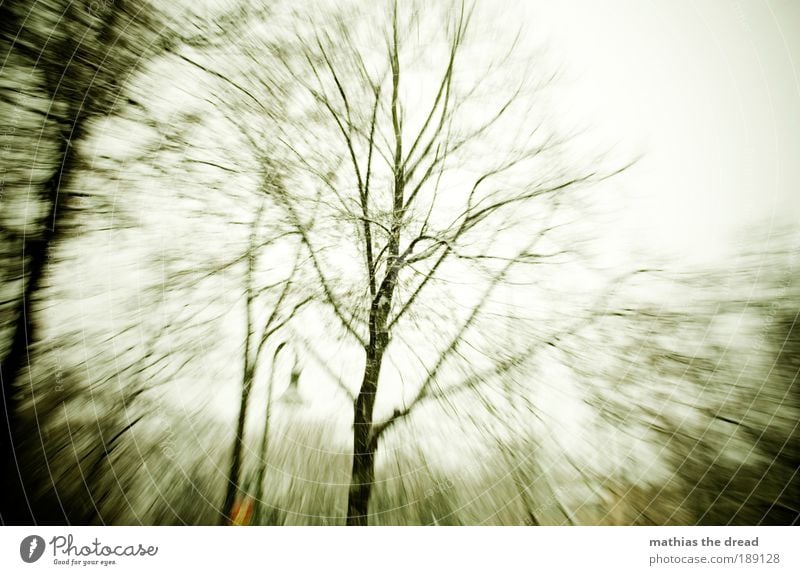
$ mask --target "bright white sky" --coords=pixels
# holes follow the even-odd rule
[[[594,127],[598,144],[619,144],[621,149],[644,155],[635,169],[613,182],[616,189],[623,188],[632,204],[625,204],[623,234],[616,240],[621,251],[632,250],[631,237],[643,254],[659,254],[700,265],[726,256],[744,227],[751,226],[766,232],[770,225],[800,221],[800,2],[789,0],[547,0],[478,0],[479,9],[497,10],[512,26],[524,21],[529,45],[545,45],[550,59],[564,67],[566,74],[558,83],[563,113],[573,125]],[[223,0],[207,0],[216,10],[231,4]]]
[[[800,221],[800,31],[800,2],[789,0],[718,0],[696,1],[646,0],[568,0],[560,2],[518,0],[535,37],[545,37],[551,54],[568,68],[563,90],[569,114],[580,113],[610,141],[638,145],[645,157],[637,167],[614,184],[622,186],[634,204],[625,210],[628,230],[644,252],[669,254],[687,263],[705,263],[723,256],[743,227],[751,224],[765,231],[773,224]],[[630,238],[622,239],[622,245],[632,246]]]

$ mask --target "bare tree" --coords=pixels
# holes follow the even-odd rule
[[[538,265],[564,263],[570,252],[557,244],[558,233],[578,214],[578,191],[622,171],[562,161],[572,136],[560,137],[548,126],[542,95],[554,77],[538,73],[529,60],[515,57],[519,36],[510,39],[507,52],[493,47],[489,61],[481,62],[487,48],[471,33],[475,7],[461,2],[423,17],[419,7],[393,4],[378,22],[337,12],[326,29],[295,20],[294,49],[273,50],[281,64],[273,90],[284,95],[285,114],[271,118],[272,145],[259,147],[278,167],[282,183],[269,196],[298,236],[307,259],[307,281],[317,286],[318,302],[329,311],[344,339],[355,343],[363,352],[364,364],[353,405],[353,457],[347,524],[367,524],[370,494],[375,480],[375,457],[382,434],[419,405],[492,382],[533,353],[531,346],[492,336],[488,317],[497,315],[505,303],[499,294],[520,283],[531,286]],[[386,357],[393,346],[422,366],[415,375],[410,368],[403,379],[418,377],[411,394],[386,420],[375,421],[376,398],[387,372]],[[430,329],[439,331],[435,346],[420,343]],[[469,347],[480,357],[472,362],[462,354]],[[462,293],[450,287],[455,280],[468,286]],[[559,323],[553,320],[551,332],[558,333]]]
[[[281,281],[265,286],[256,287],[254,276],[257,272],[258,258],[262,250],[281,238],[280,234],[265,241],[260,238],[259,234],[263,229],[263,204],[258,209],[253,224],[248,252],[246,255],[247,265],[245,276],[245,314],[246,328],[243,355],[241,398],[237,419],[235,436],[231,452],[231,460],[220,521],[224,523],[231,520],[237,495],[241,487],[240,482],[243,455],[244,437],[250,397],[257,369],[261,360],[263,352],[271,338],[283,328],[311,298],[306,297],[287,306],[293,295],[300,291],[293,283],[297,272],[299,258],[295,258],[295,264],[289,276]],[[270,404],[274,371],[274,363],[280,350],[285,344],[281,343],[274,352],[267,392],[267,409],[264,415],[264,429],[261,444],[261,454],[263,458],[267,448]],[[264,321],[256,322],[256,306],[274,291],[278,292],[268,304],[271,310]],[[258,489],[259,482],[263,482],[263,472],[256,483]]]

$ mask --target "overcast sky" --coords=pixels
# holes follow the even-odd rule
[[[800,3],[791,0],[713,1],[629,0],[544,2],[520,2],[535,35],[548,38],[548,48],[568,69],[564,92],[571,114],[582,113],[590,124],[609,135],[609,141],[635,145],[645,155],[637,167],[615,183],[633,199],[633,207],[624,211],[629,230],[643,251],[668,253],[687,263],[705,263],[723,258],[743,227],[750,225],[765,231],[782,221],[796,222],[800,217],[800,79]]]

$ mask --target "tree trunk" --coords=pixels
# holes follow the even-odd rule
[[[18,448],[22,438],[19,433],[15,380],[28,365],[29,347],[37,338],[33,304],[42,282],[50,249],[60,231],[64,205],[67,194],[61,189],[72,171],[74,159],[68,137],[70,132],[78,139],[79,125],[72,130],[65,128],[60,133],[60,148],[57,153],[59,164],[45,184],[41,199],[49,206],[40,229],[35,232],[34,238],[23,238],[21,308],[12,328],[11,345],[6,355],[0,361],[0,383],[2,402],[0,406],[0,447],[4,480],[2,485],[4,497],[0,498],[0,520],[4,524],[34,524],[35,518],[27,497],[17,454]]]
[[[353,460],[348,502],[347,525],[367,525],[369,499],[374,481],[374,463],[378,439],[373,426],[373,412],[384,354],[389,344],[388,319],[397,278],[398,268],[395,264],[399,243],[399,227],[390,241],[390,268],[371,305],[369,319],[369,342],[365,348],[366,359],[362,384],[354,404],[353,443]]]
[[[368,509],[369,499],[374,481],[374,469],[377,440],[373,432],[373,411],[381,366],[386,344],[376,342],[372,337],[370,344],[366,349],[367,357],[362,385],[354,405],[354,417],[353,432],[354,442],[351,481],[349,491],[347,525],[363,526],[368,524]]]
[[[239,487],[242,463],[243,440],[246,418],[248,401],[252,384],[252,374],[248,372],[245,376],[245,380],[242,391],[241,400],[237,422],[236,433],[234,440],[224,502],[220,513],[219,522],[220,525],[226,525],[231,521],[236,497],[239,491]]]

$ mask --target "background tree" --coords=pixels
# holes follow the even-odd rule
[[[20,431],[14,418],[19,390],[14,385],[28,361],[30,345],[38,339],[35,306],[37,294],[42,284],[51,248],[69,228],[68,215],[79,195],[71,186],[72,173],[80,166],[81,159],[75,150],[93,118],[111,113],[119,100],[122,86],[141,61],[155,54],[175,37],[169,33],[170,19],[158,13],[145,1],[109,0],[101,2],[43,2],[33,7],[16,3],[4,3],[1,9],[2,37],[5,53],[3,106],[8,113],[7,118],[23,118],[22,123],[8,132],[20,172],[4,182],[4,205],[16,208],[4,210],[3,233],[9,279],[4,286],[11,294],[5,303],[4,330],[8,343],[3,349],[0,361],[0,380],[2,384],[2,459],[7,488],[18,494],[5,500],[0,514],[4,522],[28,522],[31,516],[17,470],[18,462],[14,454],[15,436],[20,440]],[[28,170],[35,175],[30,183],[20,177]],[[29,185],[36,192],[33,197],[26,193]]]
[[[45,2],[32,6],[3,3],[2,33],[6,54],[2,106],[12,124],[4,131],[5,147],[17,164],[12,175],[7,172],[12,158],[3,158],[3,259],[4,283],[2,359],[0,363],[3,403],[3,476],[12,495],[3,499],[0,514],[4,523],[32,522],[31,495],[25,493],[23,465],[16,452],[24,453],[29,467],[37,470],[30,453],[21,448],[31,434],[40,435],[38,419],[25,422],[21,413],[31,406],[34,378],[30,363],[45,338],[39,317],[48,274],[59,261],[56,255],[62,238],[98,231],[84,226],[87,219],[80,216],[82,208],[93,212],[91,217],[117,217],[116,230],[132,224],[116,209],[113,194],[101,194],[75,183],[90,168],[102,173],[95,150],[86,149],[85,140],[91,139],[92,129],[113,117],[146,119],[146,105],[136,101],[128,82],[162,54],[176,50],[176,46],[197,44],[192,27],[202,20],[185,7],[176,6],[158,10],[147,2],[109,1],[99,2]],[[143,369],[164,362],[165,353],[153,351],[151,342],[128,368]],[[106,449],[101,437],[100,456],[86,477],[93,479],[119,437],[111,424],[109,435],[115,438]],[[59,371],[53,387],[61,391],[73,377]],[[127,397],[136,398],[147,386],[137,389],[133,380]],[[58,513],[53,506],[48,521],[59,522]],[[127,430],[142,418],[119,425]],[[45,414],[57,409],[40,404]],[[144,155],[139,161],[151,161]]]

